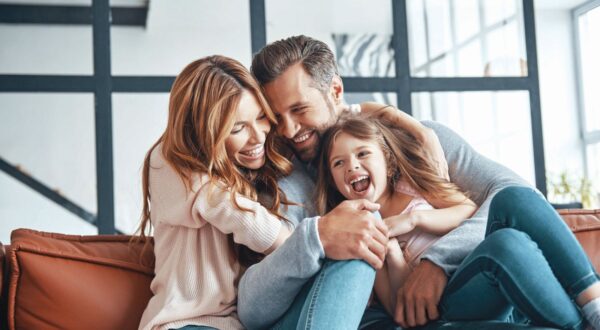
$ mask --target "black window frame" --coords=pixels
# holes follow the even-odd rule
[[[171,76],[116,76],[111,74],[110,56],[111,52],[110,40],[111,12],[113,25],[145,25],[147,9],[120,10],[110,7],[108,0],[92,0],[92,7],[82,8],[26,5],[13,6],[1,5],[0,24],[92,24],[93,33],[94,75],[0,75],[0,92],[52,92],[93,93],[95,98],[95,132],[98,214],[94,215],[72,201],[64,197],[0,157],[0,170],[53,201],[84,220],[97,226],[99,234],[110,234],[119,233],[115,226],[112,120],[112,94],[121,92],[168,93],[175,78]],[[390,0],[392,4],[394,56],[396,65],[396,77],[343,77],[346,92],[396,92],[398,108],[412,115],[412,92],[513,91],[527,91],[529,95],[536,187],[546,196],[546,181],[536,44],[534,8],[533,0],[522,0],[528,76],[524,77],[452,77],[448,78],[422,77],[412,77],[410,73],[408,35],[407,8],[406,0]],[[249,0],[249,7],[252,54],[258,52],[266,43],[266,26],[265,0]]]

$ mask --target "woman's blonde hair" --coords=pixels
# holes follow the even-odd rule
[[[254,200],[258,200],[257,189],[268,194],[270,202],[265,206],[273,214],[284,220],[278,209],[281,204],[289,204],[283,192],[278,188],[277,181],[279,177],[287,175],[291,172],[291,163],[276,150],[272,134],[268,134],[265,144],[265,165],[256,171],[239,167],[227,155],[225,142],[235,124],[236,112],[243,92],[247,91],[253,95],[271,123],[276,124],[275,116],[261,92],[259,86],[246,68],[236,60],[221,56],[210,56],[195,61],[186,66],[174,81],[170,94],[168,122],[167,127],[162,135],[146,154],[142,173],[143,207],[139,231],[141,240],[146,238],[146,232],[150,230],[151,198],[149,188],[150,159],[153,150],[162,143],[162,155],[180,176],[187,188],[191,190],[191,178],[194,173],[205,173],[209,179],[209,186],[224,185],[231,191],[231,203],[240,209],[247,211],[239,206],[235,196],[239,194]],[[242,246],[235,245],[230,237],[237,258],[244,264],[254,262],[257,256],[248,249]]]
[[[450,196],[460,191],[456,185],[439,176],[437,169],[429,154],[422,144],[410,134],[400,129],[393,127],[393,124],[383,119],[361,117],[342,117],[323,134],[321,150],[318,160],[317,207],[318,211],[323,214],[331,210],[346,198],[338,190],[333,180],[329,162],[330,153],[338,136],[343,133],[364,141],[376,142],[380,147],[386,159],[388,184],[388,191],[393,192],[397,182],[402,179],[424,196],[431,197],[437,200],[447,201],[450,205],[457,202],[450,200]]]

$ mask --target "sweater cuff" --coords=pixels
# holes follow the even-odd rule
[[[319,259],[325,259],[325,252],[323,247],[319,236],[318,227],[320,216],[315,216],[317,217],[309,218],[303,222],[307,222],[308,230],[308,234],[307,241],[308,245],[312,251],[318,251],[319,255]]]

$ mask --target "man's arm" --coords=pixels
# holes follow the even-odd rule
[[[302,288],[320,269],[323,257],[340,260],[349,259],[363,259],[376,268],[381,268],[386,253],[387,229],[381,219],[375,218],[371,212],[378,210],[378,205],[364,200],[355,200],[344,202],[323,217],[303,219],[286,242],[260,262],[250,267],[241,278],[238,289],[238,314],[244,326],[250,329],[264,328],[273,324],[287,311]]]
[[[295,298],[306,282],[319,271],[325,254],[320,242],[317,231],[317,225],[318,217],[303,220],[288,239],[277,249],[258,263],[248,268],[240,280],[238,291],[238,315],[244,326],[250,329],[258,329],[268,327],[277,321],[292,304]]]
[[[423,254],[422,259],[427,259],[442,268],[447,276],[451,275],[462,261],[484,238],[490,201],[496,193],[507,186],[531,186],[510,169],[483,156],[473,149],[468,143],[452,130],[441,124],[430,121],[424,121],[423,124],[433,129],[438,137],[445,154],[449,168],[450,181],[454,183],[463,191],[467,192],[469,196],[479,207],[473,216],[465,221],[461,225],[438,240]]]
[[[395,319],[402,327],[421,325],[438,317],[437,305],[447,281],[467,255],[483,240],[486,228],[489,206],[494,195],[504,187],[516,185],[521,186],[530,186],[527,182],[509,169],[479,154],[465,141],[453,131],[441,124],[425,120],[423,124],[433,129],[438,137],[447,159],[450,181],[456,184],[462,190],[468,193],[470,198],[480,207],[472,217],[434,243],[421,257],[421,262],[408,277],[404,287],[398,291]]]

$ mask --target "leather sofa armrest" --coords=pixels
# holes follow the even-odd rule
[[[8,312],[7,310],[8,278],[9,280],[7,254],[6,252],[7,248],[0,241],[0,328],[4,329],[8,329],[7,320],[7,316]]]
[[[5,278],[5,274],[6,258],[5,248],[1,241],[0,242],[0,307],[4,307],[2,303],[3,303],[4,291],[5,286],[4,282],[8,277]],[[2,311],[1,308],[0,311]]]

